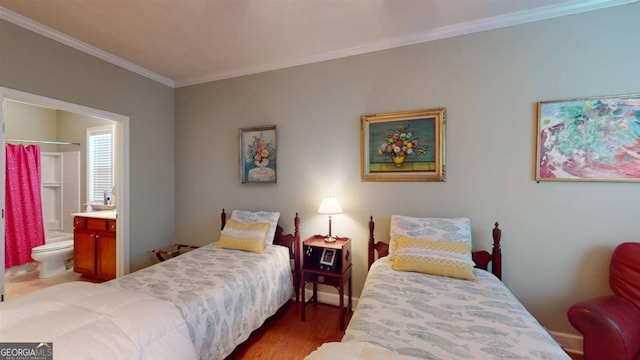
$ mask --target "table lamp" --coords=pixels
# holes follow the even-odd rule
[[[322,201],[318,210],[318,214],[324,214],[328,215],[329,221],[329,234],[325,238],[324,242],[332,243],[336,241],[336,238],[332,236],[331,227],[331,219],[332,215],[338,214],[342,213],[342,209],[335,196],[330,195],[325,197]]]

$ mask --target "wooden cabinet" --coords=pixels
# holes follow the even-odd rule
[[[109,280],[116,278],[116,220],[99,218],[84,217],[76,216],[74,219],[74,271],[86,276],[102,280]]]
[[[74,271],[78,273],[90,276],[95,275],[96,263],[96,250],[95,231],[75,228],[74,231]]]

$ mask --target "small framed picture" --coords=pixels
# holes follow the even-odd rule
[[[331,268],[335,267],[336,255],[336,249],[324,248],[320,260],[320,264],[328,267]]]
[[[239,130],[240,155],[240,174],[242,183],[277,183],[276,142],[276,125],[271,126],[248,128],[243,128]]]

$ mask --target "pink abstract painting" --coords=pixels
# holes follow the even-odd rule
[[[538,124],[536,166],[536,180],[640,181],[640,95],[621,96],[544,102],[538,102]]]

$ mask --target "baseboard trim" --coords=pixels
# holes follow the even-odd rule
[[[569,334],[560,332],[552,331],[547,330],[556,342],[558,342],[565,351],[570,352],[576,354],[583,355],[583,337],[579,335]]]

